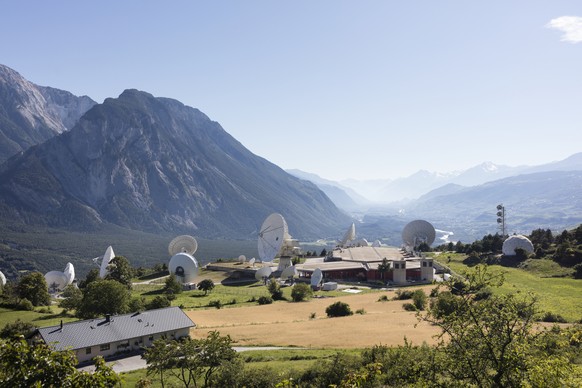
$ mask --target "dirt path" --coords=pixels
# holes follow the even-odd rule
[[[437,329],[423,322],[419,322],[414,313],[404,311],[401,305],[407,301],[397,301],[379,302],[378,298],[382,295],[394,296],[394,292],[384,292],[359,295],[349,295],[333,298],[314,299],[308,302],[295,303],[287,302],[277,302],[270,305],[193,311],[187,312],[198,327],[191,332],[193,337],[205,337],[209,331],[217,330],[223,335],[229,334],[234,340],[236,346],[290,346],[328,348],[353,348],[370,347],[377,344],[392,345],[402,345],[405,337],[413,344],[434,343],[433,335],[438,333]],[[325,312],[326,307],[339,300],[348,303],[354,312],[362,308],[366,314],[355,314],[349,317],[327,318]],[[433,287],[424,287],[427,293]],[[315,312],[315,319],[310,318]]]

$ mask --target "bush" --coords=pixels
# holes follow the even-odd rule
[[[215,307],[216,309],[220,309],[222,306],[222,304],[220,300],[212,300],[208,302],[208,306],[211,307]]]
[[[310,286],[310,285],[303,283],[296,283],[293,287],[291,293],[292,301],[297,302],[303,301],[310,298],[313,294],[313,292]]]
[[[259,305],[273,304],[273,299],[269,296],[260,296],[257,301]]]
[[[427,297],[423,290],[419,289],[419,290],[414,291],[412,297],[414,306],[415,306],[417,310],[423,310],[426,308],[427,302]]]
[[[549,312],[547,312],[542,316],[541,320],[542,322],[557,323],[565,323],[567,322],[561,315]]]
[[[273,300],[284,300],[283,294],[283,290],[282,290],[280,285],[275,279],[271,279],[268,283],[267,287],[269,292],[270,293]]]
[[[334,303],[326,308],[326,313],[328,317],[338,317],[354,315],[349,305],[346,303],[339,301],[335,303]]]
[[[413,294],[413,292],[409,290],[397,290],[394,299],[397,300],[402,300],[411,299]]]
[[[354,312],[357,314],[363,315],[367,313],[366,312],[365,309],[361,308],[363,309],[359,309]]]
[[[383,295],[379,297],[378,302],[384,302],[389,301],[389,299],[387,295]]]
[[[415,305],[411,303],[405,303],[404,305],[403,303],[403,308],[407,311],[417,311],[417,309]]]
[[[160,309],[161,308],[169,307],[171,304],[170,300],[165,296],[162,296],[158,295],[150,302],[146,304],[146,310]]]
[[[439,291],[438,287],[436,287],[432,289],[429,296],[432,298],[433,297],[437,297],[439,295]]]
[[[23,298],[17,303],[16,307],[18,310],[29,311],[33,311],[34,309],[34,307],[31,301],[30,302],[27,298]]]

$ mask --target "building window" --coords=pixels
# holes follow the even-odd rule
[[[154,341],[154,336],[150,336],[149,339],[150,342]]]
[[[87,347],[85,350],[85,354],[91,354],[92,350],[92,349],[91,347]]]
[[[110,349],[110,344],[103,344],[105,345],[100,345],[100,351],[106,351]]]

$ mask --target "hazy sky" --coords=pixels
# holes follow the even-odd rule
[[[159,96],[175,98],[204,112],[253,152],[285,168],[297,168],[329,179],[358,178],[367,179],[404,177],[421,169],[442,172],[468,168],[485,161],[511,165],[533,165],[559,160],[582,150],[582,0],[398,1],[336,0],[274,1],[40,1],[2,1],[0,31],[0,63],[12,67],[34,83],[63,89],[101,101],[107,97],[116,97],[126,88],[136,88]]]

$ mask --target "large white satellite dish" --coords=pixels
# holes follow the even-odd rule
[[[263,267],[261,268],[255,272],[255,278],[260,281],[265,281],[272,273],[273,272],[271,267]]]
[[[416,247],[422,243],[425,243],[430,246],[434,242],[436,235],[435,229],[432,224],[424,220],[415,220],[408,223],[404,228],[402,232],[402,236],[403,242],[406,246],[412,248]]]
[[[286,280],[290,278],[296,277],[298,275],[296,267],[294,265],[284,269],[281,274],[281,279]]]
[[[44,275],[48,288],[49,292],[55,292],[62,291],[68,284],[68,280],[64,273],[60,271],[50,271]]]
[[[354,240],[356,236],[355,227],[355,223],[352,223],[351,225],[346,232],[343,237],[340,241],[339,244],[341,247],[345,247],[348,243]]]
[[[108,272],[107,268],[109,264],[109,263],[115,256],[114,252],[113,251],[112,246],[109,246],[106,251],[102,259],[100,266],[100,270],[99,274],[100,278],[105,278]]]
[[[180,252],[172,256],[169,263],[168,267],[169,273],[175,275],[178,282],[185,284],[193,283],[195,278],[198,276],[198,270],[199,268],[197,260],[191,255],[184,252]]]
[[[168,249],[170,256],[173,256],[179,253],[187,253],[193,256],[196,251],[198,247],[197,240],[193,237],[189,235],[180,235],[173,239],[169,244]]]
[[[67,285],[72,284],[75,278],[75,272],[74,267],[72,263],[68,262],[63,272],[67,279]]]
[[[284,237],[288,234],[287,225],[282,215],[274,212],[265,219],[259,232],[258,243],[258,249],[259,255],[262,261],[267,262],[273,261],[279,252],[284,241]]]
[[[316,268],[313,272],[311,277],[311,281],[310,283],[312,287],[319,287],[323,279],[323,274],[320,268]]]
[[[7,280],[4,274],[0,271],[0,285],[2,286],[6,285]]]

